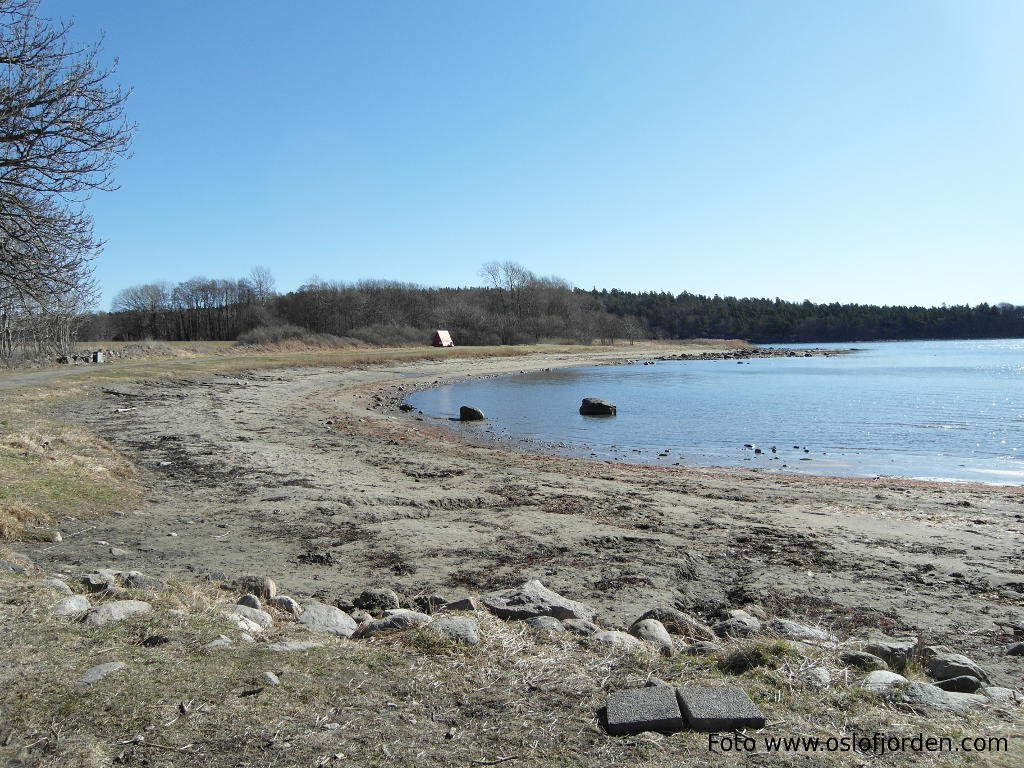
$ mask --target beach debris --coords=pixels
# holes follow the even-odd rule
[[[486,418],[482,410],[473,406],[464,405],[460,407],[459,416],[459,421],[476,421],[483,420]]]
[[[617,406],[600,398],[584,397],[578,412],[582,415],[601,416],[616,415],[617,411]]]
[[[725,732],[744,729],[759,729],[765,726],[766,718],[744,691],[738,688],[726,687],[682,687],[675,689],[681,711],[689,727],[695,730],[713,732]]]
[[[552,616],[559,619],[584,619],[592,622],[597,614],[595,610],[583,604],[564,597],[547,588],[539,580],[531,580],[518,587],[491,593],[482,598],[483,605],[492,613],[500,618],[522,620],[537,616]]]
[[[681,730],[684,724],[675,688],[657,685],[648,687],[615,691],[609,695],[605,706],[607,732],[614,735],[634,734],[645,731],[672,732]]]

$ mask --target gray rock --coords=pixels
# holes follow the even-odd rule
[[[717,643],[708,641],[698,641],[684,647],[682,651],[685,655],[700,656],[713,656],[722,650],[722,646]]]
[[[760,631],[762,626],[760,620],[748,614],[747,616],[738,616],[724,620],[714,625],[713,629],[716,635],[720,637],[745,637],[756,634]]]
[[[51,609],[51,613],[56,616],[66,617],[67,616],[78,616],[91,609],[91,604],[87,598],[81,595],[70,595],[57,602]]]
[[[924,648],[921,655],[928,674],[934,679],[942,680],[962,676],[973,676],[986,684],[990,683],[989,677],[977,664],[967,657],[953,652],[945,646],[929,646]]]
[[[625,632],[612,630],[605,630],[597,633],[591,636],[590,639],[618,650],[634,652],[650,652],[651,648],[641,640]]]
[[[883,659],[892,669],[901,669],[914,656],[918,642],[916,637],[901,637],[895,638],[884,636],[877,636],[871,638],[865,646],[866,651]]]
[[[400,607],[400,601],[398,596],[394,591],[387,589],[369,589],[362,592],[353,602],[353,606],[366,611],[374,615],[380,614],[388,610],[397,609]]]
[[[60,579],[55,577],[47,577],[42,583],[60,593],[67,595],[74,594],[70,587],[70,586]]]
[[[483,420],[486,418],[482,410],[473,406],[464,405],[460,407],[459,418],[460,421],[476,421]]]
[[[690,639],[712,641],[717,639],[713,630],[705,624],[690,615],[671,607],[663,606],[650,609],[640,616],[638,620],[653,619],[661,622],[670,633],[676,634]]]
[[[694,730],[714,732],[764,728],[766,721],[765,717],[742,689],[728,687],[685,687],[675,689],[686,724]]]
[[[263,674],[264,681],[269,685],[274,686],[280,686],[280,680],[276,674],[271,671],[264,671]]]
[[[865,671],[888,670],[889,667],[885,660],[873,654],[863,651],[845,651],[839,654],[839,661],[847,666],[854,667]]]
[[[828,688],[832,683],[831,674],[827,668],[823,667],[811,667],[804,674],[804,678],[812,687],[821,688]]]
[[[358,626],[353,618],[339,609],[316,601],[307,601],[303,606],[302,612],[298,618],[298,622],[314,632],[324,632],[350,638]]]
[[[877,670],[867,675],[861,683],[862,687],[875,692],[880,692],[908,682],[907,678],[899,674],[884,670]]]
[[[379,634],[409,630],[427,625],[431,620],[431,616],[406,609],[393,609],[385,612],[382,618],[373,620],[359,626],[356,636],[361,637],[372,637]]]
[[[238,591],[244,594],[250,593],[256,595],[262,600],[269,600],[277,595],[277,585],[272,579],[266,576],[256,575],[245,575],[240,577],[233,582],[233,588]]]
[[[101,626],[125,620],[133,616],[144,614],[152,611],[152,606],[147,602],[135,600],[122,600],[105,603],[94,608],[87,613],[84,618],[85,623],[92,626]]]
[[[252,608],[241,604],[230,607],[229,612],[243,617],[253,622],[263,629],[270,629],[273,625],[273,618],[267,613],[261,610]]]
[[[417,607],[424,613],[432,614],[441,610],[446,606],[448,602],[446,598],[440,595],[427,595],[417,597],[414,602]]]
[[[99,571],[85,575],[81,578],[81,582],[90,592],[97,593],[116,589],[118,585],[118,581],[115,571],[108,569],[102,569]]]
[[[743,605],[743,609],[749,614],[762,621],[767,621],[769,617],[768,617],[767,613],[763,607],[759,605],[751,603]]]
[[[0,570],[4,570],[22,574],[27,574],[27,569],[25,566],[7,559],[0,559]]]
[[[566,631],[564,624],[559,620],[550,616],[538,616],[524,620],[526,624],[539,631],[547,633],[562,633]]]
[[[126,664],[122,662],[110,662],[91,667],[75,682],[75,686],[79,688],[86,688],[96,683],[105,677],[126,668]]]
[[[561,622],[565,629],[570,632],[577,635],[587,637],[594,635],[601,630],[597,625],[589,621],[581,619],[567,619]]]
[[[114,547],[110,547],[110,556],[118,559],[127,557],[131,555],[130,551],[120,548]]]
[[[470,645],[477,645],[479,641],[479,623],[475,619],[464,617],[442,616],[432,620],[428,627],[433,631],[455,642]]]
[[[248,644],[252,644],[256,643],[256,639],[252,635],[247,632],[243,631],[239,633],[239,640],[243,642]]]
[[[143,590],[158,591],[163,591],[169,589],[169,584],[162,580],[147,575],[138,571],[122,571],[114,574],[126,588]]]
[[[467,597],[445,604],[444,611],[475,611],[484,609],[478,598],[472,597]]]
[[[1024,656],[1024,642],[1018,642],[1010,644],[1006,648],[1006,654],[1012,656]]]
[[[1024,695],[1013,689],[995,686],[988,686],[980,689],[978,693],[987,697],[997,702],[1020,703],[1024,703]]]
[[[595,610],[581,603],[565,598],[547,588],[538,580],[531,580],[518,587],[489,594],[481,600],[486,608],[500,618],[518,620],[523,620],[537,616],[552,616],[560,620],[578,618],[593,622],[597,614]]]
[[[360,625],[373,620],[374,619],[373,615],[366,611],[358,608],[354,608],[347,613]]]
[[[609,695],[606,704],[606,719],[608,733],[615,735],[638,733],[644,731],[673,732],[683,729],[683,720],[674,688],[662,686],[652,686],[643,688],[615,691]]]
[[[809,641],[816,642],[830,640],[830,634],[822,630],[785,619],[777,618],[762,624],[762,630],[782,638],[799,641]]]
[[[965,711],[972,707],[986,704],[988,700],[985,696],[960,693],[949,693],[929,683],[912,682],[901,688],[895,689],[887,695],[892,703],[901,704],[918,713],[924,713],[930,710],[936,710]]]
[[[947,692],[966,693],[975,693],[982,687],[982,683],[978,678],[971,676],[960,676],[934,682],[935,686]]]
[[[243,632],[261,633],[263,627],[255,621],[233,610],[229,610],[222,613],[223,618],[232,623],[235,627]],[[241,606],[233,606],[237,608]]]
[[[662,655],[669,657],[674,655],[674,646],[671,636],[665,626],[659,621],[655,619],[642,619],[634,624],[628,632],[634,636],[657,648]]]
[[[595,416],[605,416],[616,415],[617,411],[617,407],[613,404],[607,401],[598,398],[586,397],[582,401],[579,411],[580,415]]]
[[[296,600],[289,596],[280,595],[267,600],[267,605],[271,607],[294,616],[300,615],[302,611],[302,607]]]
[[[266,644],[262,646],[264,650],[275,652],[298,652],[325,647],[322,643],[310,641],[284,641]]]
[[[245,594],[237,602],[238,605],[250,608],[256,610],[262,610],[262,604],[260,600],[256,595],[250,594]]]
[[[232,645],[232,640],[224,635],[222,634],[213,640],[203,645],[203,648],[207,650],[212,650]]]

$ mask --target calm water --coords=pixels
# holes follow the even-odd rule
[[[489,418],[485,423],[452,423],[452,428],[537,449],[630,462],[657,464],[758,466],[785,472],[859,476],[887,475],[1024,485],[1024,340],[1006,340],[865,343],[834,346],[861,350],[847,356],[758,359],[740,365],[733,361],[686,361],[565,369],[478,380],[417,392],[408,401],[431,418],[455,417],[461,404],[479,406]],[[582,417],[577,412],[582,397],[599,397],[618,404],[616,417]],[[759,456],[743,445],[750,443],[765,451]]]

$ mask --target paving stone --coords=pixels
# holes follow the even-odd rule
[[[728,687],[683,687],[676,690],[682,713],[689,727],[695,730],[714,732],[764,728],[766,721],[765,717],[742,689]]]
[[[655,686],[642,688],[621,690],[611,693],[608,697],[606,707],[608,732],[613,735],[630,734],[646,731],[673,732],[683,729],[683,719],[674,689],[666,686]]]

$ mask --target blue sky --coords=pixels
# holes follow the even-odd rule
[[[291,290],[315,275],[325,279],[385,278],[434,285],[474,285],[482,262],[509,259],[585,287],[899,304],[1024,302],[1024,6],[1015,0],[896,0],[836,3],[753,0],[740,2],[422,0],[169,2],[42,0],[43,14],[76,20],[75,38],[89,41],[105,30],[105,54],[119,57],[118,81],[135,89],[128,110],[139,126],[132,159],[119,166],[121,189],[92,199],[97,231],[109,244],[96,265],[106,304],[121,287],[157,280],[242,276],[256,263],[270,267],[280,290]]]

